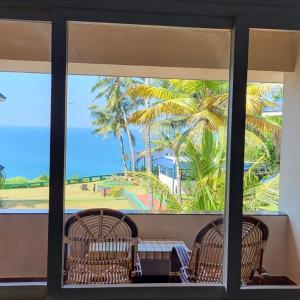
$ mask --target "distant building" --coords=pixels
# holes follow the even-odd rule
[[[272,99],[273,103],[274,103],[274,107],[265,107],[263,110],[262,115],[265,116],[282,116],[283,100],[285,99],[281,98],[279,98],[275,100]]]
[[[168,186],[171,192],[174,194],[177,192],[177,187],[178,185],[176,177],[176,172],[175,159],[173,155],[167,155],[163,156],[159,156],[153,157],[153,166],[159,167],[158,168],[158,176],[160,181]],[[182,170],[182,179],[184,179],[184,172],[187,168],[187,163],[185,158],[181,157],[180,158],[180,170]]]
[[[175,159],[173,155],[166,155],[162,156],[156,155],[158,156],[153,157],[153,166],[158,168],[158,176],[160,181],[165,184],[169,187],[171,193],[176,194],[178,185],[177,180],[176,172]],[[180,157],[180,169],[182,173],[181,177],[184,181],[186,172],[188,168],[187,161],[184,157]],[[262,165],[255,167],[254,173],[258,176],[262,176],[265,175],[267,171],[266,166]],[[246,172],[253,166],[253,162],[244,162],[244,172]],[[184,193],[183,186],[182,187],[182,193]],[[224,168],[226,167],[224,164]]]

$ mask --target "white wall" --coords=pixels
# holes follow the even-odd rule
[[[0,278],[11,278],[46,277],[47,249],[47,228],[48,214],[19,214],[0,214]],[[183,214],[172,215],[154,214],[136,214],[131,216],[138,226],[140,238],[173,239],[182,240],[191,248],[197,233],[200,229],[212,220],[218,217],[217,215]],[[262,216],[260,217],[268,226],[270,231],[270,235],[265,254],[264,265],[270,274],[284,275],[287,271],[286,267],[288,218],[285,216]]]
[[[296,281],[300,283],[300,196],[300,125],[300,56],[299,56],[293,73],[288,73],[284,75],[284,95],[285,101],[283,107],[283,119],[281,145],[281,169],[280,210],[288,214],[290,223],[288,235],[288,248],[287,263],[289,276]]]
[[[177,180],[176,178],[174,179],[161,173],[159,173],[159,179],[162,183],[166,184],[169,188],[170,192],[176,194],[176,193],[178,186]],[[182,194],[186,194],[185,193],[183,189],[183,183],[185,182],[182,182],[182,188],[181,186]]]
[[[171,193],[175,193],[177,184],[177,180],[165,175],[161,173],[159,173],[159,179],[162,183],[166,184],[169,188]]]

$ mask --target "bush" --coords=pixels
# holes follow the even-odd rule
[[[0,189],[3,188],[5,181],[5,177],[4,166],[0,165]]]
[[[110,190],[109,195],[115,198],[118,198],[122,196],[123,192],[123,188],[119,187],[112,187]]]
[[[18,176],[14,177],[11,178],[7,179],[6,178],[6,183],[11,184],[24,184],[29,182],[30,180],[24,177]]]
[[[5,183],[5,177],[1,175],[3,174],[0,173],[0,189],[2,189]]]
[[[47,174],[43,174],[33,179],[32,180],[31,182],[49,182],[49,176]]]

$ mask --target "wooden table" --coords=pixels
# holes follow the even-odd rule
[[[143,283],[152,282],[169,282],[170,263],[171,253],[173,247],[177,245],[183,246],[189,251],[184,241],[177,240],[159,239],[142,239],[139,243],[138,248],[139,256],[141,261],[142,267],[143,275],[138,281]],[[295,285],[295,283],[285,276],[270,276],[262,280],[255,276],[253,282],[249,285]]]

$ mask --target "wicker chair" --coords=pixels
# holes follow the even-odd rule
[[[185,248],[179,246],[172,249],[171,258],[171,266],[170,281],[175,282],[214,283],[222,283],[223,279],[223,235],[224,233],[223,218],[220,218],[210,223],[200,230],[196,237],[192,252],[189,254]],[[268,238],[268,227],[261,221],[253,217],[247,216],[243,216],[242,237],[241,281],[243,285],[250,283],[256,271],[261,276],[266,274],[262,266],[264,249]]]
[[[120,212],[109,209],[91,209],[76,213],[69,218],[65,225],[65,241],[64,284],[117,284],[131,282],[135,276],[141,275],[141,268],[137,252],[138,238],[138,230],[136,224],[127,216]]]

